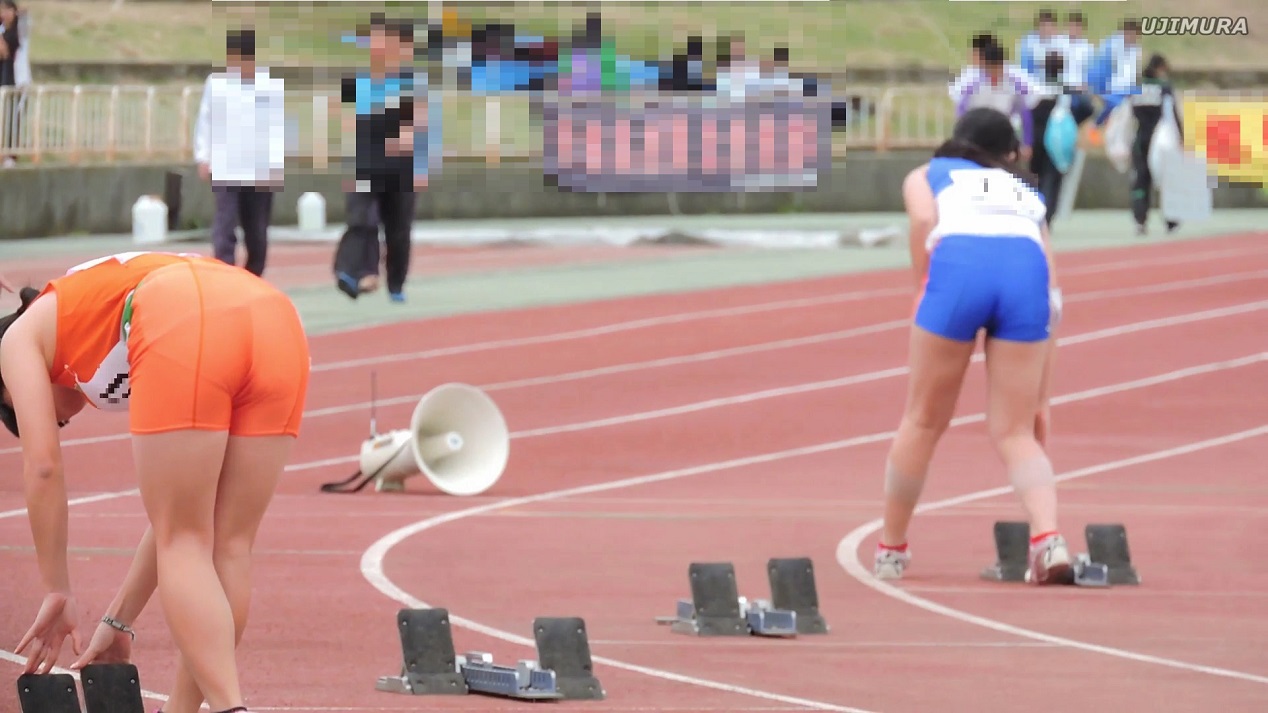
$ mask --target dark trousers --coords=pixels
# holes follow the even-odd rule
[[[264,188],[245,186],[223,186],[213,186],[215,209],[211,231],[215,257],[225,263],[236,265],[237,236],[235,231],[239,224],[242,228],[246,254],[245,269],[258,276],[264,272],[267,253],[267,233],[271,220],[273,192]]]
[[[1153,130],[1149,130],[1142,135],[1138,134],[1137,138],[1133,145],[1132,158],[1132,179],[1130,199],[1131,211],[1137,224],[1143,226],[1147,223],[1148,215],[1152,202],[1154,184],[1148,161],[1149,148],[1153,137]],[[1174,221],[1166,221],[1168,228],[1175,228],[1179,224]]]
[[[378,237],[380,221],[383,226],[387,285],[389,292],[398,293],[402,291],[409,271],[411,244],[411,232],[416,210],[417,194],[411,191],[348,192],[346,199],[347,229],[341,237],[335,256],[334,269],[336,274],[346,274],[357,280],[368,275],[377,275],[379,271],[380,249]]]

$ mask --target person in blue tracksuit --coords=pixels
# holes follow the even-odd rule
[[[1120,30],[1104,40],[1098,48],[1089,68],[1089,84],[1093,92],[1101,97],[1102,109],[1095,122],[1098,127],[1104,126],[1110,115],[1127,97],[1135,94],[1138,89],[1137,81],[1141,68],[1142,49],[1140,45],[1141,27],[1139,20],[1128,18],[1121,23]]]
[[[1049,248],[1044,202],[1030,176],[1017,167],[1021,143],[1007,115],[993,109],[977,108],[963,114],[950,137],[928,163],[910,172],[902,185],[909,222],[914,277],[921,287],[910,340],[908,401],[886,462],[883,529],[875,557],[875,575],[883,579],[900,579],[910,563],[906,535],[937,444],[950,423],[979,332],[984,332],[989,396],[987,423],[993,442],[1029,520],[1031,581],[1040,584],[1068,581],[1072,572],[1071,556],[1057,524],[1056,480],[1044,446],[1048,420],[1047,394],[1053,327],[1059,318],[1061,304]]]

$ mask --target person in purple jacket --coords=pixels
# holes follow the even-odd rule
[[[1006,65],[1006,54],[1004,48],[996,43],[982,49],[983,70],[980,76],[976,77],[965,86],[957,107],[957,117],[974,108],[991,108],[1004,114],[1020,124],[1021,158],[1028,162],[1033,144],[1033,121],[1030,104],[1031,90],[1026,82],[1009,72]]]

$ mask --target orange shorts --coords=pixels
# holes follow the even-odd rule
[[[286,295],[258,277],[234,266],[200,262],[176,264],[158,269],[144,278],[133,294],[128,348],[130,361],[130,431],[135,434],[150,434],[190,429],[224,431],[240,436],[299,435],[311,363],[306,336],[296,309]]]

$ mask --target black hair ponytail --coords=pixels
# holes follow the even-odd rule
[[[951,138],[938,147],[932,155],[936,158],[959,158],[971,161],[985,167],[1005,170],[1036,190],[1038,186],[1037,178],[1014,161],[1008,155],[1020,150],[1020,143],[1010,119],[1002,113],[990,108],[975,108],[965,113],[957,122]]]
[[[22,287],[18,293],[21,304],[15,312],[0,318],[0,340],[16,320],[21,316],[40,294],[40,290],[30,287]],[[0,422],[15,436],[19,436],[16,414],[12,408],[0,402]],[[4,389],[3,373],[0,373],[0,392]]]

